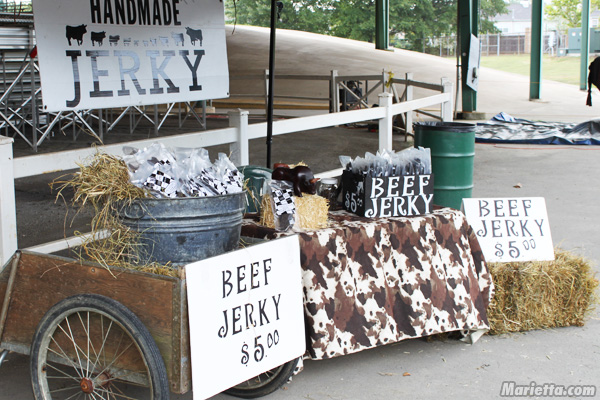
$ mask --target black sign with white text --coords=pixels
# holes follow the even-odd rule
[[[359,176],[345,170],[342,175],[343,197],[344,209],[358,215],[371,218],[378,217],[390,217],[413,216],[430,213],[433,206],[433,175],[415,175],[380,177],[375,178]]]

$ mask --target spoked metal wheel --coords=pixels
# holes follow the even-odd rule
[[[294,372],[299,359],[294,359],[278,367],[261,374],[225,391],[226,394],[242,398],[255,398],[264,396],[273,392],[278,389],[287,382]]]
[[[33,390],[36,400],[117,399],[164,400],[169,399],[169,389],[165,366],[159,351],[152,337],[146,328],[130,310],[118,302],[100,295],[87,294],[70,297],[58,303],[49,310],[39,323],[32,345],[30,367]]]

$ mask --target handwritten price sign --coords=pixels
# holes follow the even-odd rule
[[[487,262],[535,261],[554,260],[554,251],[544,198],[484,198],[482,199],[463,199],[463,208],[468,221],[473,228],[475,232]]]
[[[248,247],[187,265],[186,271],[192,366],[192,381],[194,388],[194,399],[206,399],[226,389],[301,356],[305,350],[305,338],[300,251],[298,236],[290,236]]]

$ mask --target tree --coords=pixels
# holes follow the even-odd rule
[[[281,28],[298,30],[310,32],[327,34],[329,25],[329,20],[331,12],[331,1],[327,0],[313,0],[291,1],[283,1],[283,6],[277,26]],[[236,23],[244,25],[248,25],[268,27],[270,23],[271,1],[267,0],[238,0],[234,2],[226,2],[226,15],[229,23]]]
[[[278,27],[305,31],[370,42],[375,40],[375,0],[283,0],[284,5]],[[457,30],[456,20],[457,16],[457,0],[389,0],[390,17],[389,26],[391,35],[402,33],[408,42],[407,48],[422,51],[432,38],[455,34]],[[234,3],[226,1],[228,22],[233,22],[237,14],[237,23],[258,26],[270,26],[270,0],[238,0]],[[481,0],[482,32],[493,31],[493,24],[489,21],[491,17],[507,11],[503,0]]]
[[[332,11],[330,23],[330,31],[333,36],[341,37],[369,42],[373,42],[375,38],[375,0],[341,0],[334,2],[335,6]]]
[[[490,0],[480,0],[481,25],[478,30],[483,33],[498,33],[499,31],[495,26],[493,21],[491,19],[497,15],[501,15],[508,12],[507,5],[504,1]]]
[[[566,28],[581,27],[581,0],[554,0],[549,4],[545,6],[545,13],[549,19],[557,21]],[[596,9],[600,8],[600,0],[591,0],[591,9]]]
[[[392,0],[390,7],[390,25],[392,34],[403,33],[407,42],[405,47],[417,51],[423,51],[433,38],[452,34],[456,32],[456,17],[457,13],[455,0],[420,0],[416,1],[406,0]]]

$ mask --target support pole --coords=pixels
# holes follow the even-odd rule
[[[476,110],[477,100],[477,92],[467,85],[469,52],[471,35],[478,36],[479,0],[459,0],[458,4],[459,20],[459,28],[461,59],[461,80],[462,102],[462,112],[472,112]]]
[[[376,17],[375,21],[376,29],[376,39],[375,37],[376,49],[388,50],[389,46],[389,0],[376,0]]]
[[[580,90],[587,90],[587,80],[589,60],[589,29],[590,7],[590,0],[582,0],[582,25],[581,47],[580,70]]]
[[[331,70],[330,81],[330,89],[329,87],[330,95],[330,113],[339,112],[339,94],[337,82],[337,78],[338,74],[337,70]]]
[[[267,136],[266,143],[267,147],[266,164],[266,168],[271,168],[271,154],[273,130],[273,114],[274,88],[275,66],[276,27],[277,5],[277,0],[271,0],[270,40],[269,67],[268,95],[267,116]]]
[[[542,30],[543,8],[543,0],[533,0],[532,7],[531,47],[530,74],[530,91],[529,100],[541,99],[542,60]]]

